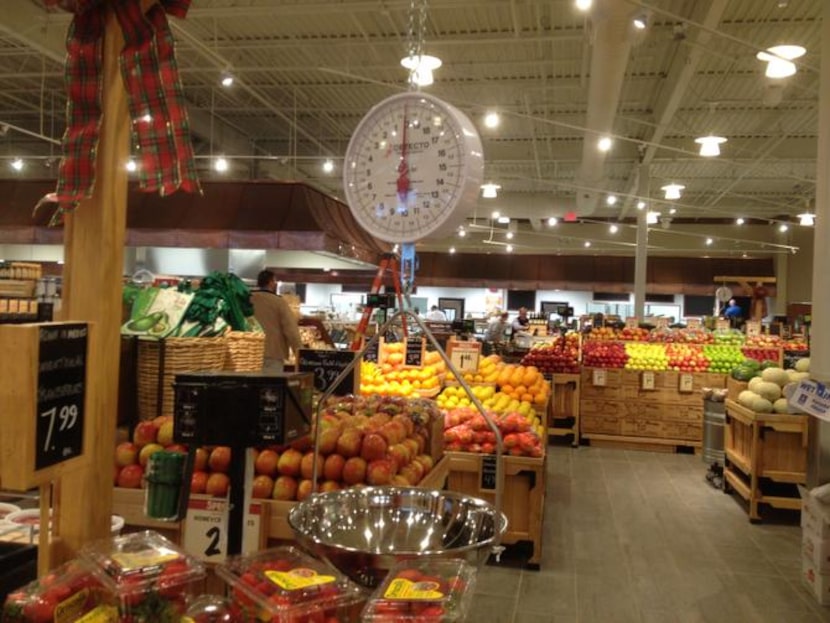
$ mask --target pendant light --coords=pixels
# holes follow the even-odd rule
[[[697,138],[696,137],[695,142],[700,145],[699,155],[703,157],[715,157],[720,155],[720,145],[728,141],[725,137],[710,135],[701,137]]]
[[[764,51],[757,53],[756,58],[767,63],[765,74],[768,78],[775,79],[782,79],[794,75],[797,71],[797,67],[792,61],[802,56],[807,52],[804,47],[796,45],[779,45],[771,47]]]
[[[667,200],[676,200],[681,198],[681,191],[685,189],[685,186],[680,184],[675,183],[671,183],[661,187],[664,192],[664,198]]]

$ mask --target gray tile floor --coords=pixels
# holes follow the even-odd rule
[[[542,569],[538,572],[488,564],[479,574],[473,609],[467,621],[487,623],[672,623],[805,623],[830,622],[830,608],[821,608],[800,582],[800,528],[796,521],[751,525],[739,500],[712,488],[704,480],[706,469],[699,456],[588,448],[549,447]]]

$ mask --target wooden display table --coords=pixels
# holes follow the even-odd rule
[[[797,510],[801,508],[801,500],[794,485],[806,483],[808,432],[808,416],[802,415],[759,413],[752,411],[732,400],[726,400],[725,452],[725,492],[732,488],[749,502],[748,512],[750,523],[760,522],[758,507],[761,502],[773,507]],[[780,491],[782,485],[791,485],[791,492]]]
[[[546,481],[545,468],[546,457],[536,458],[503,455],[504,487],[502,502],[502,509],[508,520],[507,530],[502,540],[503,544],[514,544],[520,541],[530,541],[533,546],[533,552],[527,563],[528,568],[539,570],[542,553],[542,530]],[[463,452],[447,452],[445,457],[449,462],[449,471],[446,489],[480,498],[492,503],[495,499],[495,488],[482,487],[483,480],[487,480],[487,474],[482,473],[483,460],[487,455]],[[495,477],[492,473],[493,485]]]
[[[578,447],[580,439],[580,374],[565,374],[552,374],[552,394],[546,422],[548,436],[573,436],[572,447]]]

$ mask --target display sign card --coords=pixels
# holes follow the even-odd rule
[[[678,391],[681,393],[692,393],[694,386],[694,378],[693,374],[689,373],[681,373],[679,376],[679,382]]]
[[[43,325],[39,330],[38,376],[35,469],[39,470],[81,455],[83,451],[85,384],[88,338],[88,324]]]
[[[747,337],[753,337],[761,335],[761,321],[747,321],[745,326],[746,328],[746,333]]]
[[[227,555],[227,545],[229,518],[229,501],[225,498],[215,498],[204,495],[191,495],[188,504],[184,527],[183,544],[184,549],[202,561],[216,563],[224,561]]]
[[[647,391],[651,391],[655,389],[655,373],[652,371],[643,371],[641,375],[641,389]]]
[[[802,380],[788,398],[788,404],[794,413],[806,413],[825,421],[830,422],[830,388],[824,384],[810,380]]]
[[[242,554],[248,554],[256,553],[261,550],[263,546],[263,505],[259,502],[251,502],[248,507],[248,511],[245,516],[243,529],[242,542]]]
[[[686,325],[688,329],[700,329],[702,325],[701,319],[698,317],[692,317],[690,318],[686,318]]]
[[[730,329],[730,321],[725,318],[717,318],[715,322],[715,326],[716,330],[720,331],[724,331]]]
[[[603,387],[607,385],[607,371],[602,368],[595,368],[592,372],[592,385],[597,386]]]
[[[665,317],[660,317],[656,318],[656,328],[659,329],[667,329],[669,326],[669,318]]]
[[[469,344],[462,342],[454,342],[452,350],[449,355],[451,362],[456,369],[461,372],[470,372],[475,373],[478,369],[480,354],[480,344]]]
[[[424,339],[420,337],[416,338],[408,338],[406,342],[405,353],[405,365],[410,366],[421,366],[423,361]]]
[[[311,372],[314,376],[314,389],[319,392],[326,392],[340,375],[354,360],[357,354],[353,351],[319,350],[306,349],[300,349],[297,358],[297,369],[301,372]],[[341,381],[333,393],[340,396],[358,393],[359,385],[359,366],[355,366],[351,374]]]
[[[363,355],[363,360],[369,362],[378,363],[379,359],[379,354],[380,340],[373,343],[366,351]]]
[[[481,490],[495,490],[497,486],[497,469],[496,455],[491,454],[481,456],[480,487]]]
[[[626,317],[625,322],[625,327],[629,329],[634,329],[638,328],[639,324],[638,319],[637,317]]]

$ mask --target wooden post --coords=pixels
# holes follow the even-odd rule
[[[118,383],[123,260],[126,221],[127,173],[124,165],[128,159],[130,130],[127,97],[120,73],[118,56],[123,44],[123,36],[112,9],[108,7],[103,48],[103,83],[101,132],[97,156],[95,186],[92,198],[81,203],[75,212],[66,217],[65,242],[64,319],[89,321],[96,326],[97,346],[90,350],[88,364],[90,372],[87,393],[87,443],[85,451],[89,458],[89,469],[79,469],[64,476],[60,483],[60,497],[63,502],[57,531],[62,542],[54,555],[58,562],[72,557],[86,542],[109,536],[113,491],[113,456],[118,404]]]

